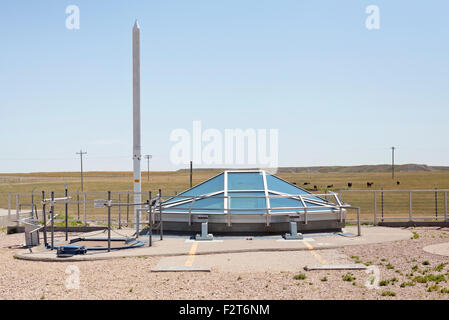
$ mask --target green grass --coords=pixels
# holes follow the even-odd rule
[[[294,275],[293,279],[294,278],[296,280],[303,280],[307,278],[307,276],[305,274],[301,273]]]
[[[392,291],[384,291],[380,294],[383,296],[396,296],[396,293]]]
[[[413,281],[420,283],[435,282],[437,283],[446,281],[445,276],[441,274],[437,275],[433,274],[427,274],[429,275],[421,276],[417,276],[413,278]]]
[[[399,286],[402,288],[404,288],[408,286],[413,286],[416,284],[413,282],[404,282]]]
[[[356,276],[355,278],[352,273],[349,273],[345,274],[343,277],[342,275],[342,280],[345,281],[351,282],[355,280],[356,280]]]

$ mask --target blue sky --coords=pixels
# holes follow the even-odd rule
[[[397,146],[396,163],[425,163],[431,165],[449,165],[449,20],[449,1],[331,1],[269,0],[219,1],[196,0],[142,1],[19,1],[3,1],[0,5],[0,172],[73,171],[80,169],[76,151],[87,150],[85,170],[132,170],[132,73],[131,30],[136,17],[141,25],[141,71],[142,153],[152,153],[152,170],[173,170],[181,167],[170,164],[169,151],[173,144],[169,139],[170,132],[178,127],[192,131],[192,121],[201,120],[203,128],[230,129],[236,128],[279,129],[279,166],[351,165],[389,163],[391,156],[390,146]],[[380,30],[368,30],[365,26],[367,5],[377,5],[380,10]],[[80,30],[68,30],[65,25],[67,5],[77,5],[80,10]]]

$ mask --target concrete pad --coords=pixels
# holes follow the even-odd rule
[[[290,240],[284,239],[278,239],[275,241],[280,242],[288,242],[286,243],[291,242],[309,242],[316,241],[312,238],[304,238],[302,239],[294,239]]]
[[[186,242],[186,238],[180,237],[164,237],[164,241],[160,241],[158,236],[154,237],[153,246],[122,250],[117,250],[109,252],[103,251],[61,259],[56,257],[56,252],[46,250],[42,248],[33,249],[33,253],[23,250],[16,253],[15,258],[38,261],[86,261],[93,260],[112,259],[126,257],[153,256],[157,257],[184,256],[188,255],[193,244],[198,244],[194,255],[230,254],[235,253],[297,251],[308,251],[312,245],[314,252],[328,249],[332,249],[350,245],[358,245],[410,239],[412,235],[410,231],[403,229],[383,227],[371,227],[367,226],[362,228],[362,237],[347,237],[335,234],[323,236],[322,235],[310,236],[313,240],[301,241],[290,240],[278,241],[278,238],[268,237],[253,238],[247,241],[244,237],[240,238],[231,238],[221,242],[217,241],[204,241]],[[128,234],[132,235],[133,230],[123,230],[113,231],[118,234]],[[347,227],[347,232],[356,233],[356,227]],[[140,236],[139,240],[147,240],[148,237]],[[92,232],[93,235],[99,232]]]
[[[256,252],[203,255],[194,256],[191,260],[193,266],[209,268],[213,271],[222,272],[263,272],[267,271],[276,272],[297,272],[302,269],[307,265],[315,265],[319,262],[315,256],[309,251],[299,251],[287,252],[283,251],[277,252]],[[319,252],[320,257],[329,263],[336,264],[350,264],[351,262],[347,256],[334,249],[324,250]],[[175,265],[180,266],[185,265],[188,259],[186,256],[179,256],[175,257],[165,257],[160,260],[157,267],[171,266]]]
[[[207,242],[208,243],[219,243],[224,241],[222,240],[200,240],[188,239],[184,241],[187,243],[195,243],[193,242],[203,243]]]
[[[449,242],[447,243],[443,243],[431,245],[424,247],[423,250],[429,253],[434,254],[445,256],[449,256]]]

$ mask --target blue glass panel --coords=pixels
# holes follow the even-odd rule
[[[270,198],[270,206],[271,208],[288,207],[293,207],[297,208],[298,207],[303,208],[302,202],[299,200],[297,200],[289,198]],[[277,195],[270,193],[268,194],[271,196],[277,196]],[[301,209],[296,209],[299,210]]]
[[[293,195],[312,195],[312,193],[308,192],[307,191],[280,179],[278,177],[271,175],[267,174],[266,176],[267,182],[267,186],[269,190],[285,193]],[[326,202],[324,200],[319,198],[320,197],[311,197],[309,198],[317,201],[324,202]]]
[[[263,177],[259,172],[242,172],[238,173],[234,172],[233,174],[231,171],[228,175],[228,190],[264,190]]]
[[[207,213],[207,210],[194,210],[195,208],[208,209],[224,209],[224,202],[223,193],[221,193],[207,198],[196,200],[195,201],[192,208],[192,212]],[[192,203],[191,201],[186,203],[173,206],[164,210],[163,212],[184,212],[189,213],[189,208]],[[223,213],[223,210],[212,210],[208,212],[215,213],[213,212],[219,213]]]
[[[264,192],[230,192],[227,194],[231,197],[230,201],[231,205],[231,209],[259,209],[266,208],[266,200]],[[267,210],[239,210],[237,211],[232,211],[232,214],[237,214],[258,213],[265,213]],[[238,197],[253,197],[251,198],[236,198]],[[262,196],[264,198],[258,198]]]
[[[184,192],[179,194],[179,195],[164,202],[166,204],[181,200],[185,200],[188,198],[178,197],[181,196],[199,196],[215,192],[224,190],[224,173],[217,176],[194,187]]]

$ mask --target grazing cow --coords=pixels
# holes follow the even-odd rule
[[[295,185],[298,183],[294,182],[292,183]]]
[[[371,187],[374,183],[375,182],[367,182],[367,187]]]
[[[400,185],[400,181],[397,181],[397,185]]]
[[[309,182],[304,182],[303,186],[304,185],[309,185],[311,183]]]
[[[351,188],[352,186],[352,182],[348,182],[347,186],[348,184],[348,188]]]
[[[317,191],[317,187],[318,186],[314,185],[314,191]]]
[[[327,188],[333,188],[333,184],[329,185],[328,184]]]

